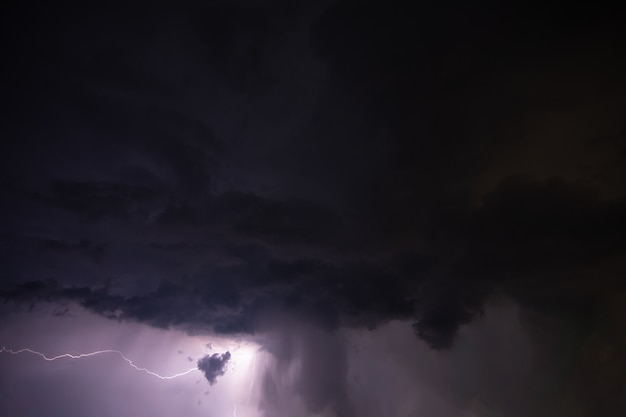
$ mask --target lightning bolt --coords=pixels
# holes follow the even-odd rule
[[[256,355],[253,359],[252,369],[249,387],[248,390],[248,397],[247,402],[250,403],[251,395],[255,377],[256,357]]]
[[[235,404],[233,402],[233,417],[237,417],[236,413],[237,409]]]
[[[140,367],[134,364],[132,360],[126,357],[121,351],[108,349],[91,352],[77,355],[73,355],[68,353],[50,357],[40,352],[27,348],[16,350],[9,349],[3,346],[0,353],[9,353],[13,355],[17,355],[23,353],[28,353],[39,356],[46,361],[53,361],[65,358],[72,359],[80,359],[105,354],[115,354],[122,358],[130,366],[136,370],[145,373],[163,380],[168,380],[184,376],[198,370],[198,368],[191,368],[185,371],[171,375],[161,375],[146,368]]]

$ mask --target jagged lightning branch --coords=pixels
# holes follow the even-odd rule
[[[167,380],[177,378],[199,370],[198,368],[191,368],[185,371],[171,375],[161,375],[146,368],[143,368],[136,365],[120,351],[108,349],[81,354],[77,355],[73,355],[68,353],[50,357],[40,352],[27,348],[16,350],[9,349],[3,346],[0,353],[9,353],[15,355],[23,353],[30,353],[38,356],[47,361],[53,361],[64,358],[73,359],[80,359],[103,354],[110,354],[112,353],[118,355],[133,368],[138,371],[148,374],[163,380]]]

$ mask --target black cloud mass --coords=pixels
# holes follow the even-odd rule
[[[396,320],[412,323],[415,336],[437,351],[452,348],[460,328],[483,317],[488,300],[504,295],[525,311],[555,319],[553,343],[570,359],[564,367],[575,381],[593,378],[595,386],[581,415],[621,415],[624,405],[617,387],[626,385],[625,342],[616,318],[625,293],[626,251],[626,58],[623,19],[603,7],[522,3],[506,6],[488,2],[427,2],[410,9],[399,2],[182,1],[173,8],[155,3],[72,5],[55,4],[6,10],[3,43],[5,113],[0,135],[0,295],[7,306],[36,306],[39,302],[76,303],[106,317],[196,333],[257,334],[285,316],[330,333],[340,328],[371,329]],[[223,373],[230,354],[203,357],[197,364],[211,384]],[[580,370],[581,357],[606,357]],[[338,414],[350,415],[349,405],[340,404]],[[585,390],[572,382],[567,395]],[[333,398],[310,403],[337,404]]]
[[[207,355],[200,359],[197,363],[198,368],[203,372],[208,382],[212,385],[216,383],[218,377],[224,375],[226,372],[226,367],[231,357],[230,352],[226,352],[222,354],[215,353]]]

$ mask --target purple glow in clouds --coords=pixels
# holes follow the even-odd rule
[[[158,330],[136,323],[110,321],[76,308],[71,316],[13,315],[12,322],[0,322],[0,390],[2,397],[11,399],[0,404],[0,416],[45,415],[44,409],[54,409],[60,411],[58,415],[100,417],[115,415],[149,415],[155,417],[178,415],[197,417],[209,415],[233,415],[233,403],[237,409],[237,415],[248,417],[260,417],[259,398],[254,388],[261,385],[254,379],[253,365],[262,370],[265,358],[256,342],[239,338],[228,338],[212,335],[190,335],[177,330]],[[207,355],[222,354],[228,351],[231,358],[224,367],[225,374],[216,377],[217,383],[209,386],[196,362]],[[82,396],[76,397],[75,393],[80,391]],[[34,395],[38,401],[30,401]],[[21,392],[30,392],[24,397]]]

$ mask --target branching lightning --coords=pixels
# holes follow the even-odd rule
[[[133,368],[138,371],[145,373],[163,380],[168,380],[184,376],[195,371],[199,371],[199,369],[195,367],[179,373],[171,375],[161,375],[146,368],[143,368],[136,365],[120,351],[108,349],[91,352],[77,355],[73,355],[68,353],[50,357],[40,352],[27,348],[16,350],[9,349],[3,346],[0,353],[9,353],[15,355],[23,353],[28,353],[39,356],[46,361],[54,361],[65,358],[70,359],[80,359],[103,354],[115,354],[119,356]]]

